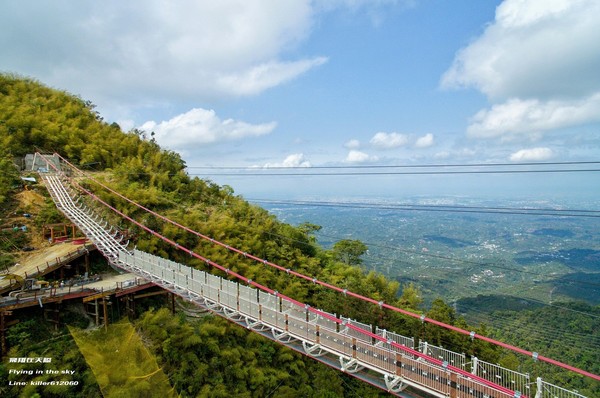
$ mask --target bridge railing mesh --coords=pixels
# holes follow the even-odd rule
[[[537,395],[535,395],[535,398],[586,398],[586,397],[576,392],[565,389],[538,379],[537,386]]]
[[[472,368],[471,372],[476,375],[497,384],[513,390],[518,391],[522,394],[527,396],[531,396],[531,383],[529,374],[526,374],[505,368],[499,365],[490,363],[474,358],[472,364]]]
[[[320,314],[317,315],[315,320],[317,325],[321,328],[325,328],[333,331],[337,331],[338,325],[338,323],[331,319],[336,318],[336,314],[332,313],[329,313],[325,311],[320,311],[328,315],[331,317],[327,317]]]
[[[287,314],[296,318],[306,320],[307,314],[307,310],[305,306],[301,306],[293,302],[282,300],[282,311]]]
[[[355,320],[349,318],[341,317],[341,319],[345,324],[341,332],[349,336],[354,337],[365,342],[372,343],[372,337],[368,334],[361,332],[361,330],[372,334],[372,326],[369,324],[362,323]],[[357,330],[346,325],[351,325],[359,329]]]
[[[311,341],[315,340],[314,328],[308,327],[311,325],[304,319],[306,318],[300,319],[290,315],[288,315],[288,329],[289,333],[293,334],[293,335],[301,337],[303,339]]]
[[[396,343],[412,349],[414,349],[415,345],[414,338],[405,336],[391,332],[381,328],[376,327],[375,333],[380,336],[384,338],[388,341]],[[399,352],[403,353],[405,352],[393,346],[387,342],[380,342],[379,344],[383,347],[389,349]]]
[[[453,351],[437,346],[430,344],[426,342],[420,342],[417,350],[423,353],[434,358],[444,361],[451,365],[464,369],[466,364],[466,357],[464,353],[457,353]]]
[[[394,374],[396,370],[395,354],[392,350],[379,346],[375,346],[371,344],[357,340],[356,343],[357,358],[361,360],[372,364],[382,370]]]
[[[260,309],[257,297],[257,291],[247,286],[238,284],[239,288],[239,311],[244,314],[256,319],[260,319]]]

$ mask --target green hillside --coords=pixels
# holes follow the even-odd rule
[[[469,325],[441,300],[436,300],[428,311],[422,308],[418,289],[413,285],[401,285],[375,273],[366,274],[354,263],[358,260],[353,251],[360,242],[346,241],[327,251],[318,246],[311,234],[316,226],[307,224],[295,227],[281,222],[262,208],[250,204],[227,186],[219,186],[209,180],[189,177],[184,171],[185,163],[177,153],[161,149],[149,132],[137,131],[123,132],[117,124],[104,122],[91,103],[65,92],[49,88],[33,80],[0,73],[0,208],[10,209],[11,196],[20,190],[18,176],[12,160],[36,151],[56,152],[131,199],[195,230],[262,258],[387,303],[419,312],[469,330],[482,331],[487,327]],[[217,317],[209,316],[197,320],[171,314],[161,309],[146,312],[134,324],[180,397],[208,396],[215,397],[292,397],[383,396],[387,394]],[[202,255],[251,279],[313,306],[406,335],[414,336],[493,362],[514,361],[499,350],[483,343],[440,330],[323,289],[319,286],[257,264],[168,225],[87,181],[87,185],[99,196],[117,208],[155,230]],[[66,330],[56,332],[31,333],[23,326],[23,322],[9,330],[11,356],[51,355],[66,366],[77,370],[82,383],[75,389],[56,391],[43,387],[31,392],[47,396],[101,396],[93,374]],[[189,258],[161,241],[105,213],[115,223],[132,234],[139,249],[204,269],[205,264]],[[13,390],[2,391],[8,378],[4,361],[0,371],[0,396],[18,396]],[[44,343],[52,333],[58,334],[51,344]],[[10,261],[10,249],[6,247],[4,260]]]

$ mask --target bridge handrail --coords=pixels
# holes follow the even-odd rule
[[[511,389],[520,391],[529,394],[531,382],[530,381],[530,375],[527,373],[523,373],[505,368],[501,366],[484,361],[474,357],[471,364],[471,373],[492,380],[496,380],[497,383]]]
[[[464,353],[457,353],[453,351],[440,347],[436,346],[425,341],[420,341],[419,344],[418,351],[447,362],[462,369],[465,369],[466,357]]]

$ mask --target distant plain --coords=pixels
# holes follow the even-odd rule
[[[432,199],[410,198],[409,203],[433,203],[436,210],[396,209],[391,206],[382,206],[380,202],[360,202],[360,206],[312,205],[305,203],[259,203],[281,220],[296,225],[307,222],[323,227],[315,235],[321,245],[328,248],[340,239],[359,239],[370,248],[363,258],[363,267],[367,270],[374,270],[402,284],[414,282],[422,292],[425,304],[439,297],[451,303],[473,302],[472,298],[486,296],[512,297],[529,304],[565,301],[584,301],[595,306],[600,303],[600,219],[597,213],[589,213],[583,217],[534,215],[526,214],[463,212],[458,208],[441,211],[435,207],[435,203],[457,203],[455,198]],[[561,210],[590,208],[591,203],[545,203],[521,201],[496,203],[461,198],[461,206],[521,209],[540,208]]]

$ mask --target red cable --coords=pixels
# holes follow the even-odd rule
[[[109,191],[113,193],[132,204],[157,217],[201,238],[209,241],[215,244],[264,264],[286,272],[295,276],[312,282],[342,293],[379,306],[420,320],[426,322],[472,337],[533,358],[580,374],[593,379],[600,381],[600,376],[592,373],[538,354],[500,341],[429,318],[420,315],[373,299],[310,277],[247,253],[202,234],[165,217],[135,202],[103,184],[79,169],[66,160],[60,154],[55,154],[72,168]]]

